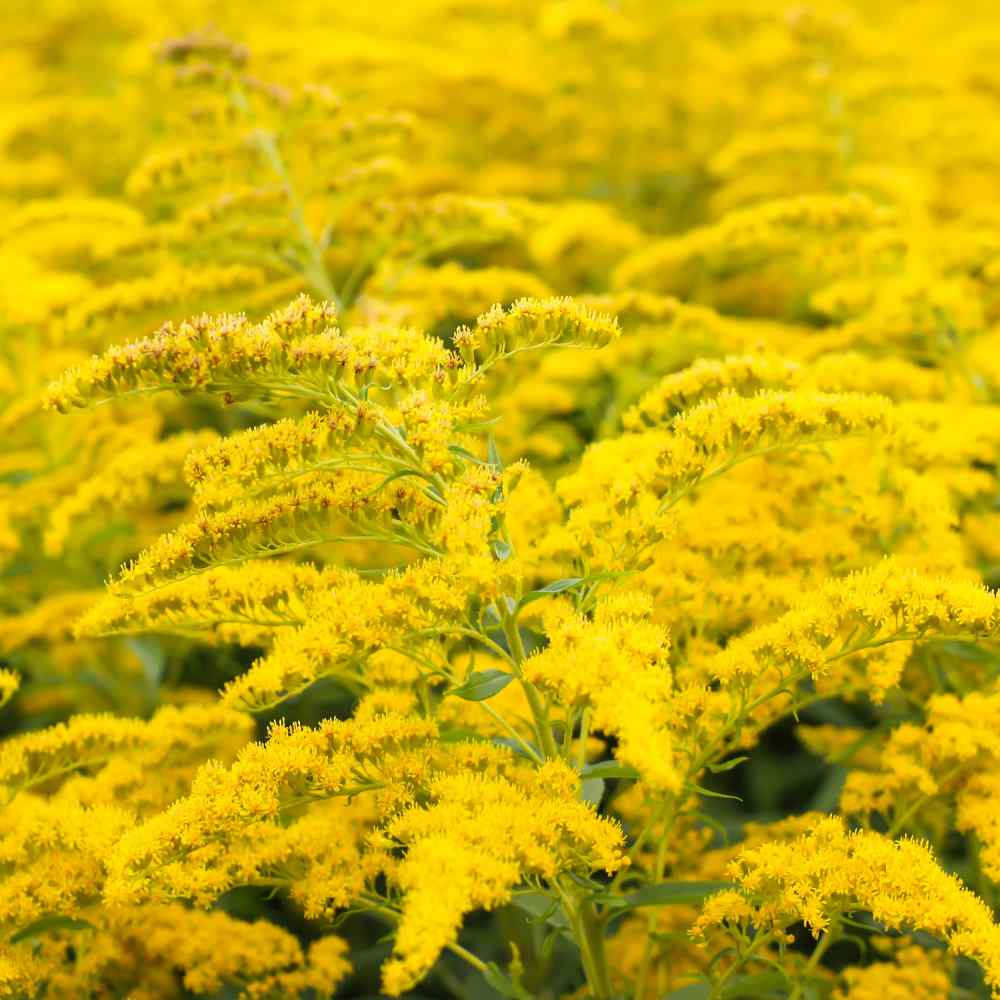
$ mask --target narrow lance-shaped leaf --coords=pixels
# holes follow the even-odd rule
[[[462,685],[451,689],[449,693],[470,701],[483,701],[493,697],[514,680],[514,675],[495,669],[473,672]]]

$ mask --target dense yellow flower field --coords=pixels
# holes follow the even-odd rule
[[[379,3],[223,0],[6,0],[0,7],[0,983],[0,996],[30,998],[457,998],[461,1000],[970,1000],[1000,996],[1000,229],[1000,15],[994,3],[938,0],[385,0]]]

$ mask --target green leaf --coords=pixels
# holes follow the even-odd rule
[[[710,984],[706,983],[693,983],[681,987],[663,996],[660,1000],[707,1000],[711,996],[712,990]]]
[[[493,963],[488,963],[482,974],[484,978],[489,985],[503,996],[514,998],[518,997],[515,986],[505,974]]]
[[[449,451],[461,458],[476,465],[483,465],[487,464],[483,460],[466,449],[460,446],[452,444],[448,446]]]
[[[558,580],[541,588],[533,593],[542,594],[557,594],[576,586],[580,583],[584,582],[584,578],[569,577]]]
[[[503,470],[504,466],[497,447],[494,435],[491,433],[488,438],[488,459],[489,463],[495,470],[499,472]]]
[[[599,777],[585,778],[581,783],[580,792],[581,800],[593,804],[595,807],[599,805],[604,793],[605,785],[603,779]]]
[[[498,745],[506,746],[522,757],[536,761],[544,756],[539,748],[529,741],[521,742],[510,738],[502,737],[494,737],[492,742]],[[525,749],[526,746],[531,748],[535,755],[534,759],[529,755]]]
[[[714,791],[692,783],[689,787],[703,797],[730,800],[742,803],[743,799],[738,796],[731,795]]]
[[[709,827],[718,835],[720,844],[727,845],[730,843],[731,835],[730,831],[717,819],[704,811],[696,810],[691,813],[692,817],[696,818],[702,823]]]
[[[714,993],[711,984],[704,982],[691,983],[664,995],[660,1000],[708,1000],[711,996],[723,1000],[762,1000],[788,996],[788,980],[783,974],[776,972],[765,972],[759,974],[736,976]]]
[[[558,580],[543,587],[525,594],[519,601],[519,608],[545,597],[565,592],[585,582],[585,578],[570,577]]]
[[[460,433],[464,433],[473,434],[481,432],[497,425],[502,422],[503,416],[497,416],[485,420],[462,423],[455,426],[455,430]]]
[[[564,578],[556,581],[544,587],[524,595],[519,603],[519,607],[544,597],[570,590],[582,584],[590,584],[608,580],[621,579],[632,575],[633,571],[607,572],[593,574],[583,577]]]
[[[513,1000],[531,1000],[530,996],[519,986],[512,981],[496,964],[491,962],[487,964],[482,974],[487,983],[503,996],[513,998]]]
[[[512,546],[507,542],[501,539],[497,539],[492,542],[492,547],[495,558],[499,561],[505,561],[510,558],[513,552]]]
[[[423,474],[415,470],[407,469],[402,469],[385,477],[382,481],[368,496],[373,498],[377,495],[391,483],[401,478],[414,476],[423,478]]]
[[[834,765],[826,773],[809,800],[808,809],[812,811],[832,812],[836,809],[848,774],[847,769],[840,765]]]
[[[453,743],[475,741],[480,735],[476,730],[464,727],[450,727],[439,732],[437,739],[443,743]]]
[[[95,930],[94,925],[85,920],[59,915],[50,915],[38,919],[14,934],[9,939],[9,943],[15,944],[27,939],[54,931],[66,931],[77,932],[85,930]]]
[[[786,976],[779,972],[772,971],[749,975],[737,976],[725,984],[719,994],[720,1000],[763,1000],[763,998],[784,998],[788,996],[788,980]]]
[[[733,888],[735,883],[723,881],[673,881],[646,886],[624,897],[626,904],[632,908],[669,905],[688,905],[700,903],[710,896],[720,891]]]
[[[639,772],[634,768],[614,760],[609,760],[585,765],[581,772],[581,777],[586,780],[595,778],[608,779],[617,778],[634,780],[640,777]]]
[[[154,638],[143,636],[125,639],[125,644],[139,660],[142,666],[144,678],[149,692],[155,696],[159,689],[166,667],[166,654],[161,642]]]
[[[739,756],[718,764],[709,764],[708,769],[713,773],[724,773],[733,769],[750,758],[747,756]]]
[[[569,928],[569,923],[558,901],[547,893],[538,891],[519,893],[513,897],[512,903],[535,920],[546,923],[554,927]]]
[[[438,997],[432,997],[427,994],[412,992],[406,994],[408,1000],[438,1000]],[[357,1000],[385,1000],[385,994],[380,993],[378,994],[367,993],[359,996],[355,995]]]
[[[451,689],[448,693],[472,701],[484,701],[496,695],[514,680],[514,675],[497,669],[490,669],[472,673],[462,685]]]
[[[963,640],[945,640],[933,644],[933,648],[953,656],[973,662],[986,663],[996,663],[998,659],[997,653],[983,648],[976,643]]]

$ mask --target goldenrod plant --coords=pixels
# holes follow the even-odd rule
[[[498,1000],[985,1000],[1000,993],[1000,146],[1000,20],[993,4],[856,0],[391,0],[371,6],[324,2],[16,0],[0,6],[0,820],[0,998]]]

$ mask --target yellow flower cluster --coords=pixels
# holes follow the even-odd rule
[[[228,742],[239,746],[250,735],[250,725],[244,716],[213,704],[181,707],[164,706],[147,722],[108,715],[98,716],[75,715],[67,722],[35,732],[28,732],[6,742],[0,753],[0,780],[12,794],[41,785],[49,785],[71,773],[92,770],[123,757],[162,766],[176,766],[188,757],[193,746],[201,753],[206,747],[222,752]]]
[[[318,997],[331,997],[352,967],[345,957],[346,942],[333,934],[319,939],[305,950],[292,934],[267,921],[245,922],[221,912],[199,913],[174,903],[137,909],[122,908],[104,923],[54,935],[52,941],[36,941],[36,955],[2,969],[4,988],[25,990],[42,981],[47,992],[66,997],[82,985],[93,991],[124,993],[138,998],[208,996],[224,989],[246,1000],[284,997],[307,989]]]
[[[739,677],[751,678],[769,669],[786,679],[808,675],[818,680],[837,660],[848,659],[867,652],[890,643],[945,638],[996,638],[1000,623],[1000,601],[990,590],[971,581],[932,577],[897,566],[887,560],[866,571],[830,582],[773,623],[754,629],[735,641],[715,657],[709,668],[716,677],[727,682]],[[898,681],[902,663],[883,676],[869,668],[864,679],[877,695]]]
[[[491,572],[489,563],[475,556],[420,562],[377,583],[355,575],[345,576],[340,583],[320,589],[309,603],[307,619],[301,627],[277,637],[270,652],[227,686],[222,696],[225,704],[256,710],[267,708],[306,688],[320,678],[337,676],[362,680],[367,659],[378,650],[404,647],[422,633],[446,635],[450,628],[461,628],[466,614],[470,589]]]
[[[43,542],[46,554],[56,557],[62,552],[78,520],[91,517],[119,515],[134,507],[140,508],[155,496],[158,502],[169,502],[175,494],[182,494],[177,474],[178,466],[190,450],[215,438],[211,432],[173,435],[152,446],[144,443],[141,447],[124,450],[112,459],[99,473],[79,484],[74,491],[60,500],[51,511]]]
[[[1000,218],[999,21],[991,3],[754,0],[387,0],[375,5],[227,0],[0,3],[0,942],[0,998],[276,998],[394,995],[610,1000],[854,1000],[1000,996]]]
[[[406,857],[395,877],[405,896],[396,938],[395,954],[383,971],[384,989],[393,997],[407,991],[426,974],[442,949],[454,941],[464,913],[478,908],[492,909],[510,900],[512,889],[527,877],[557,883],[561,872],[589,873],[598,867],[612,875],[623,864],[621,832],[615,825],[595,815],[592,807],[577,798],[577,775],[562,762],[550,761],[533,773],[523,787],[503,777],[472,773],[448,774],[429,781],[429,805],[406,809],[386,827],[386,837],[407,847]]]
[[[386,715],[361,724],[328,720],[316,729],[274,726],[266,743],[246,746],[230,769],[212,760],[196,775],[188,795],[122,837],[107,862],[108,876],[105,894],[109,901],[133,902],[147,897],[186,898],[209,904],[231,886],[254,882],[254,868],[275,860],[267,835],[271,826],[279,826],[283,815],[312,801],[356,794],[368,787],[399,785],[398,795],[409,796],[408,784],[426,772],[428,765],[420,751],[434,735],[435,727],[429,720]]]
[[[411,545],[418,551],[435,551],[428,542],[408,533],[423,528],[427,534],[439,508],[418,489],[403,480],[381,490],[381,477],[350,472],[328,479],[313,478],[261,500],[238,500],[228,510],[201,512],[196,519],[161,537],[122,572],[114,587],[122,593],[147,591],[213,566],[235,563],[253,557],[288,552],[321,542],[348,541],[369,536]]]
[[[268,645],[275,638],[275,627],[302,625],[305,620],[310,597],[339,583],[349,573],[336,567],[319,568],[312,564],[249,560],[233,567],[221,566],[141,596],[116,596],[108,594],[95,602],[90,594],[85,597],[84,613],[75,613],[75,634],[86,636],[155,632],[209,634],[247,645]]]
[[[589,620],[556,609],[545,627],[550,642],[543,651],[525,661],[524,677],[564,706],[589,708],[594,728],[617,738],[616,758],[638,769],[652,789],[677,792],[680,788],[680,776],[675,766],[669,725],[675,714],[672,679],[668,659],[669,644],[663,629],[646,621],[652,605],[643,595],[625,594],[600,603]]]
[[[935,955],[916,946],[899,948],[893,961],[878,961],[865,968],[851,968],[844,971],[845,984],[833,995],[839,1000],[919,1000],[924,997],[928,1000],[945,995],[949,992],[951,981],[949,971]]]
[[[774,937],[799,920],[817,937],[845,916],[864,910],[888,930],[924,930],[943,938],[952,954],[970,956],[981,962],[988,982],[996,992],[1000,979],[997,938],[1000,933],[988,907],[955,877],[942,871],[925,845],[910,838],[894,841],[869,831],[847,832],[839,818],[823,818],[809,833],[782,844],[768,844],[743,850],[729,869],[739,888],[710,897],[696,925],[696,932],[703,935],[714,925],[738,927],[754,925],[764,937]]]

